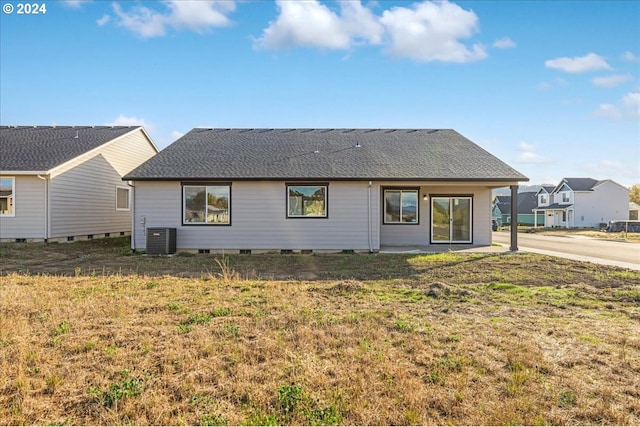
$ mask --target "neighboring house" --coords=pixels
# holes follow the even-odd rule
[[[176,228],[177,249],[202,250],[341,250],[376,251],[385,246],[427,245],[441,243],[491,245],[491,192],[494,187],[515,186],[526,177],[453,130],[365,129],[205,129],[195,128],[123,178],[135,182],[135,213],[132,245],[134,249],[146,249],[149,228]]]
[[[17,127],[11,126],[0,126],[0,239],[7,241],[40,240],[56,239],[62,241],[127,234],[131,231],[131,187],[121,177],[156,154],[158,150],[145,130],[138,126],[98,126],[94,127],[54,126]]]
[[[538,205],[534,210],[534,217],[544,216],[544,227],[557,227],[568,228],[579,227],[596,228],[613,220],[626,219],[629,214],[629,189],[611,180],[597,180],[590,178],[565,178],[551,191],[547,188],[543,188],[536,193],[538,198]]]
[[[640,214],[639,216],[640,210],[640,205],[634,202],[629,202],[629,215],[628,219],[631,220],[639,220],[640,218]]]
[[[511,211],[511,196],[499,195],[495,195],[492,206],[492,219],[496,220],[499,226],[510,223]]]
[[[518,213],[517,218],[517,225],[534,226],[534,220],[537,220],[537,225],[544,225],[544,217],[540,216],[534,219],[533,209],[537,208],[538,200],[538,196],[536,192],[518,192],[517,209]],[[499,195],[495,197],[492,213],[492,218],[497,220],[499,225],[507,224],[511,224],[511,196],[505,196]]]

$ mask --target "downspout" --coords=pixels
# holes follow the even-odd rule
[[[131,181],[127,181],[127,185],[132,188],[132,192],[131,211],[131,241],[130,245],[133,252],[136,250],[135,245],[135,223],[136,225],[135,216],[135,202],[136,198],[135,191],[135,186]]]
[[[369,181],[368,184],[368,217],[368,242],[369,252],[373,252],[372,243],[371,228],[371,221],[372,223],[371,214],[371,191],[372,181]]]
[[[48,240],[49,228],[49,190],[48,181],[47,177],[44,177],[39,174],[36,176],[40,179],[44,180],[45,203],[44,227],[44,240],[45,244]]]

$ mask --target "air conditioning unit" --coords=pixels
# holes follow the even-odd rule
[[[147,228],[147,238],[146,253],[149,255],[164,255],[176,253],[176,228]]]

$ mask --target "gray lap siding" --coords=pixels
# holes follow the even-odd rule
[[[157,182],[137,181],[135,193],[135,227],[134,244],[136,249],[146,248],[146,227],[177,227],[177,245],[178,249],[281,250],[368,250],[371,244],[378,248],[377,224],[367,224],[368,210],[368,184],[364,182],[329,182],[328,189],[328,218],[287,218],[286,197],[286,183],[282,181],[236,181],[231,184],[231,225],[182,225],[182,188],[180,182]],[[372,210],[377,208],[377,195],[372,191]]]

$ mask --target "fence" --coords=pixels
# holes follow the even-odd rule
[[[636,232],[640,233],[640,221],[636,220],[621,220],[617,221],[610,221],[607,227],[607,232],[631,232],[635,233]]]

